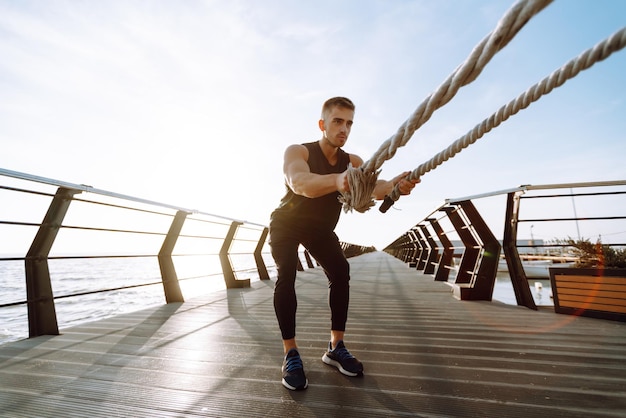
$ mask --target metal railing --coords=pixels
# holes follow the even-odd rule
[[[238,278],[243,275],[254,276],[262,280],[269,280],[266,259],[273,268],[266,246],[267,226],[225,217],[98,189],[85,185],[74,184],[13,171],[0,169],[0,175],[4,180],[0,187],[3,206],[0,224],[4,248],[10,248],[12,254],[0,256],[0,262],[24,261],[26,300],[3,300],[0,308],[27,304],[29,337],[59,333],[54,300],[147,286],[162,285],[166,303],[185,301],[179,282],[215,276],[222,276],[227,288],[250,286],[250,278]],[[161,276],[159,280],[146,280],[127,284],[55,295],[52,288],[50,261],[109,259],[140,259],[157,258]],[[184,277],[178,277],[176,264],[184,264],[183,258],[203,259],[201,273]],[[29,243],[26,251],[18,248],[21,243]]]
[[[502,250],[518,305],[538,309],[530,291],[527,274],[522,260],[540,259],[547,260],[570,261],[575,258],[566,252],[570,246],[567,241],[586,239],[602,241],[603,245],[616,248],[626,248],[626,217],[623,212],[626,205],[626,180],[615,181],[538,185],[526,185],[511,189],[447,200],[383,250],[406,262],[412,267],[434,276],[434,280],[448,282],[451,272],[455,273],[451,283],[455,297],[464,300],[492,300],[494,287]],[[494,219],[493,209],[498,203],[493,199],[503,199],[504,207],[504,224],[488,224],[485,219]],[[535,239],[534,224],[543,225],[543,231],[551,231],[553,240],[547,238]],[[530,225],[530,240],[518,240],[518,233],[521,225]],[[480,211],[478,206],[483,200],[490,200]],[[502,231],[502,240],[496,237],[495,229]]]

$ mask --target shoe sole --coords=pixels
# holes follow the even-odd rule
[[[283,386],[290,390],[296,391],[299,390],[303,390],[307,388],[308,386],[308,380],[307,378],[303,387],[294,387],[287,383],[285,379],[282,379],[282,382]]]
[[[358,373],[348,371],[348,370],[344,369],[338,361],[334,360],[325,354],[324,354],[322,358],[323,362],[328,365],[335,367],[343,374],[350,377],[354,377],[362,375],[362,372]]]

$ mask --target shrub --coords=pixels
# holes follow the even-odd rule
[[[579,258],[575,266],[576,267],[599,268],[626,268],[626,248],[616,249],[597,240],[595,244],[586,238],[575,240],[569,237],[563,242],[572,247],[572,252]]]

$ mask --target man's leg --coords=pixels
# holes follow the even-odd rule
[[[331,349],[334,349],[339,341],[343,341],[344,339],[345,331],[331,330],[331,341],[330,339],[331,345]]]
[[[324,236],[318,236],[314,241],[305,243],[305,245],[311,254],[319,263],[323,268],[328,279],[329,283],[329,304],[331,311],[331,330],[335,331],[337,335],[343,336],[347,320],[349,300],[349,292],[350,268],[337,237],[332,231],[331,233]]]
[[[295,282],[297,267],[297,256],[298,242],[291,240],[270,241],[271,251],[273,257],[276,263],[277,271],[277,280],[275,285],[273,302],[276,315],[284,344],[287,351],[295,346],[296,319],[297,301],[295,290]]]
[[[295,292],[295,282],[297,266],[299,242],[292,237],[282,234],[270,225],[270,243],[271,251],[277,267],[277,280],[274,291],[274,308],[281,332],[285,356],[282,367],[282,385],[291,390],[302,390],[307,388],[308,381],[305,375],[302,361],[298,352],[295,337],[297,300]]]
[[[324,269],[329,281],[329,303],[331,311],[331,337],[328,350],[322,357],[324,363],[334,366],[343,374],[349,376],[358,376],[363,374],[363,365],[346,349],[343,341],[346,327],[349,299],[349,266],[337,237],[334,233],[326,236],[321,236],[313,242],[306,243],[311,254],[320,264]]]

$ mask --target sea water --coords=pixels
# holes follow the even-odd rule
[[[49,265],[54,296],[63,298],[55,300],[55,307],[59,330],[76,325],[124,313],[164,304],[165,300],[158,262],[156,257],[140,258],[72,259],[50,260]],[[188,259],[177,262],[176,267],[183,296],[188,299],[226,288],[221,274],[195,275],[198,271],[205,272],[221,272],[221,268],[217,260],[192,260]],[[13,303],[26,300],[24,261],[0,261],[0,305]],[[0,308],[0,344],[28,337],[28,323],[27,308],[24,303],[19,305]],[[516,305],[516,300],[510,278],[507,274],[498,272],[492,299],[505,303]],[[538,306],[552,305],[550,284],[549,280],[540,280],[541,286],[535,286],[535,280],[529,280],[531,292]],[[247,262],[248,272],[236,273],[238,278],[259,279],[251,262]],[[104,289],[120,288],[128,286],[140,286],[65,298],[61,296]],[[275,278],[275,270],[271,266],[270,261],[266,261],[269,275]]]
[[[56,298],[55,307],[58,324],[60,330],[71,326],[166,303],[157,257],[144,258],[64,259],[48,260],[53,294]],[[202,268],[197,268],[202,260],[186,258],[175,263],[181,289],[184,298],[191,298],[226,288],[218,260],[208,260]],[[26,301],[25,272],[24,261],[0,261],[0,305]],[[28,319],[26,303],[0,308],[0,344],[28,337]],[[258,279],[256,272],[245,272],[245,278]],[[68,297],[63,296],[98,291],[97,293]],[[106,289],[119,289],[110,291],[101,291]]]
[[[517,305],[517,303],[512,283],[509,275],[505,272],[498,272],[497,274],[494,288],[493,299],[507,304]],[[528,279],[530,290],[536,305],[539,306],[554,306],[550,281],[549,278],[544,279]]]

